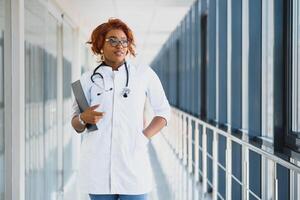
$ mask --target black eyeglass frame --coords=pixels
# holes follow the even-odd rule
[[[114,37],[109,37],[111,38],[106,38],[105,41],[109,43],[112,47],[115,47],[119,45],[120,44],[123,48],[127,48],[129,45],[129,41],[127,40],[121,39],[120,41],[119,39]]]

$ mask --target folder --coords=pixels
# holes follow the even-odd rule
[[[72,86],[72,88],[75,98],[80,110],[80,114],[81,113],[86,110],[89,106],[89,105],[85,96],[82,86],[79,79],[71,84]],[[93,131],[98,130],[97,126],[93,124],[87,124],[86,126],[88,131]]]

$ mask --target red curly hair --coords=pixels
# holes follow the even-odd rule
[[[90,40],[86,43],[91,44],[91,49],[95,55],[100,55],[100,50],[103,48],[106,35],[108,32],[114,29],[120,29],[126,34],[128,42],[129,42],[128,49],[128,50],[131,55],[136,56],[135,47],[135,42],[132,30],[122,21],[120,19],[112,18],[108,20],[108,22],[103,23],[93,30]]]

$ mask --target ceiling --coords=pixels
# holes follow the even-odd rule
[[[119,18],[130,26],[133,31],[136,38],[137,48],[137,56],[135,60],[138,63],[150,64],[157,53],[170,34],[176,27],[184,16],[188,11],[194,0],[109,0],[69,0],[68,2],[72,4],[72,9],[75,8],[79,16],[80,26],[88,37],[93,29],[94,28],[112,17]]]

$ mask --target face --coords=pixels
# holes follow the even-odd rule
[[[113,67],[116,67],[123,63],[124,60],[126,56],[128,49],[128,43],[126,34],[120,29],[116,29],[109,31],[106,35],[104,44],[103,49],[104,56],[105,58],[105,62]]]

